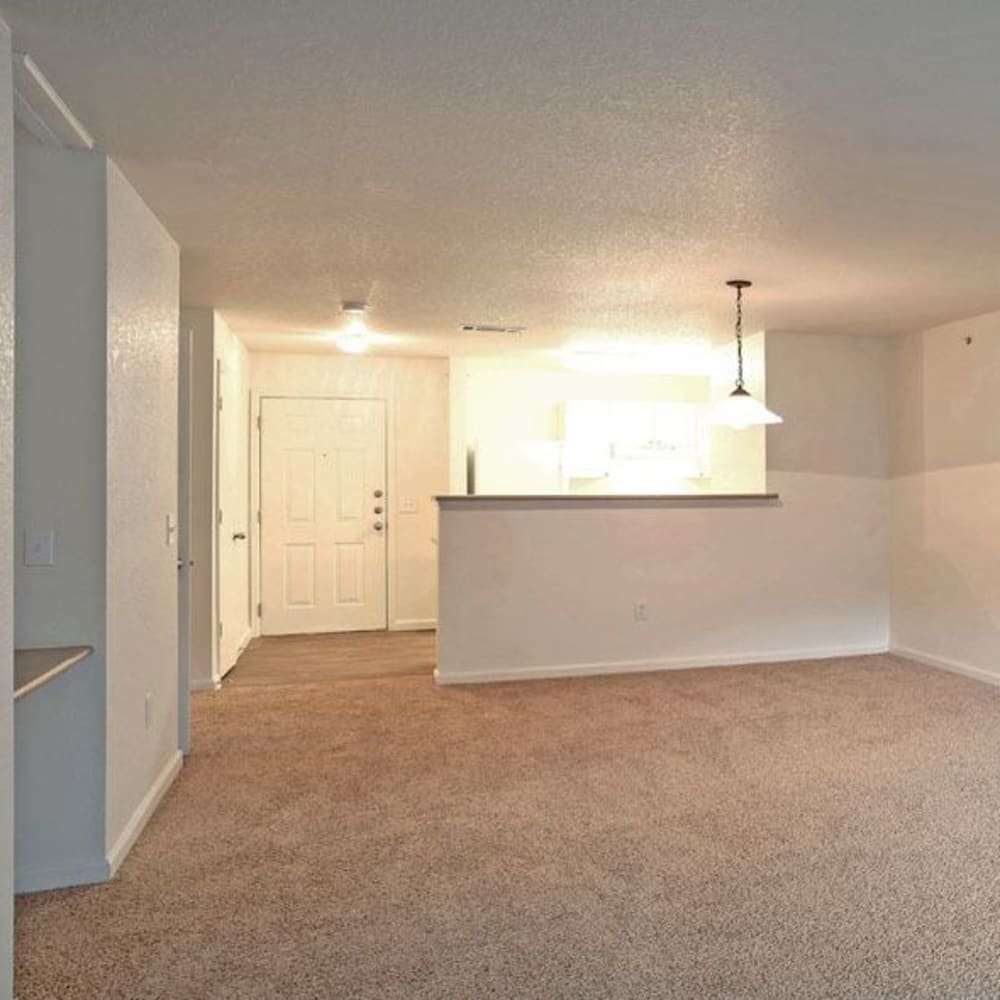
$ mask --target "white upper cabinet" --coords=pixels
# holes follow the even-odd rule
[[[565,402],[562,409],[563,463],[563,473],[566,478],[598,478],[607,476],[611,473],[612,444],[609,409],[610,404],[606,401],[594,400],[571,400]]]
[[[647,462],[659,463],[663,468],[664,478],[700,478],[708,475],[708,435],[702,418],[704,407],[695,404],[652,401],[569,400],[563,404],[563,472],[566,479],[607,477],[621,471],[622,463]]]

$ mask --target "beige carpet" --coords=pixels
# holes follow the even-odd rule
[[[459,689],[436,689],[425,679],[405,679],[280,688],[234,687],[196,699],[196,750],[174,789],[111,886],[26,897],[19,905],[17,957],[21,1000],[40,998],[336,998],[340,1000],[476,1000],[483,997],[582,1000],[617,998],[995,1000],[1000,994],[1000,700],[990,687],[887,657]]]

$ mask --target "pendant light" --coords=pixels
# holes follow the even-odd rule
[[[760,402],[752,397],[746,389],[744,382],[743,341],[742,332],[742,294],[744,289],[752,286],[749,280],[735,279],[725,283],[736,291],[736,307],[735,334],[737,349],[737,375],[734,389],[729,396],[713,408],[710,415],[710,422],[715,425],[727,426],[736,429],[743,429],[753,426],[782,423],[782,418],[768,409]]]

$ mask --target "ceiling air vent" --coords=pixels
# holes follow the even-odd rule
[[[491,324],[483,323],[465,323],[460,325],[459,329],[463,332],[478,333],[491,333],[513,335],[519,335],[525,332],[525,326]]]

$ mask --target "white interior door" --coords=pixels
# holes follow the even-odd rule
[[[220,361],[217,365],[219,393],[217,462],[218,488],[218,577],[219,643],[218,662],[220,676],[224,676],[233,666],[251,634],[249,555],[249,478],[248,471],[249,443],[248,438],[249,402],[236,367]]]
[[[261,632],[266,635],[383,629],[387,626],[386,591],[385,402],[380,400],[352,400],[264,398],[261,402]]]

